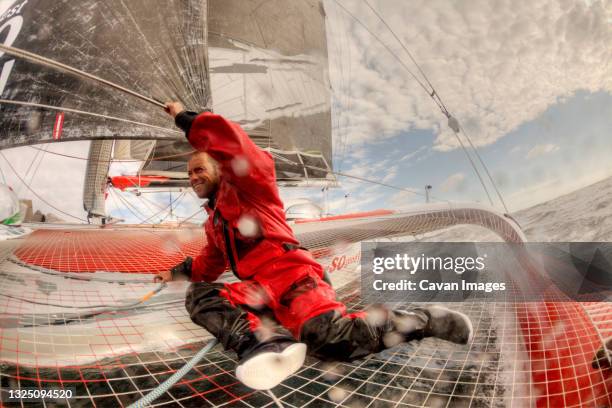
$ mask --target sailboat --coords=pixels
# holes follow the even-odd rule
[[[0,271],[0,378],[3,402],[9,389],[49,387],[71,391],[70,406],[114,406],[134,403],[180,369],[212,336],[191,322],[183,306],[186,282],[156,285],[151,278],[206,245],[201,227],[194,224],[128,225],[114,222],[107,212],[106,197],[112,189],[135,192],[135,198],[147,191],[187,192],[186,161],[191,148],[162,111],[164,101],[177,99],[194,111],[211,109],[242,125],[257,144],[274,156],[279,187],[333,187],[339,183],[332,159],[332,113],[324,7],[320,0],[283,1],[219,0],[83,0],[78,2],[14,1],[0,18],[0,148],[90,140],[83,200],[88,219],[77,223],[29,223],[33,232],[18,239],[3,241]],[[352,364],[328,364],[312,359],[299,373],[274,390],[276,397],[248,389],[237,381],[232,370],[236,356],[217,347],[154,403],[163,406],[307,406],[425,406],[440,405],[599,406],[609,404],[612,386],[603,372],[592,367],[591,358],[601,345],[599,317],[609,312],[605,305],[550,302],[512,305],[477,303],[461,304],[462,310],[476,322],[476,339],[464,349],[433,342],[409,343]],[[356,310],[365,306],[359,296],[360,243],[368,240],[419,235],[461,224],[489,229],[509,244],[522,244],[526,239],[518,224],[507,214],[480,204],[432,203],[406,211],[386,210],[293,220],[292,226],[302,245],[312,251],[330,275],[340,298]],[[108,175],[112,162],[126,160],[139,164],[135,174]]]

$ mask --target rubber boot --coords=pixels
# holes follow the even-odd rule
[[[439,306],[431,306],[426,308],[419,308],[412,311],[393,310],[391,321],[393,330],[403,335],[407,341],[415,338],[434,337],[459,344],[467,344],[473,339],[473,328],[470,320],[465,314]]]
[[[267,390],[275,387],[295,373],[301,368],[305,360],[307,347],[304,343],[299,343],[292,339],[285,337],[263,341],[259,341],[255,340],[253,346],[240,353],[240,361],[236,369],[236,375],[239,381],[251,388],[259,390]]]

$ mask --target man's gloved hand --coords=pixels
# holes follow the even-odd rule
[[[187,256],[184,261],[178,264],[169,270],[168,271],[164,271],[155,276],[154,282],[167,282],[175,280],[182,281],[186,280],[190,280],[191,276],[191,270],[193,258]]]
[[[168,113],[172,118],[176,118],[177,115],[185,110],[184,106],[179,102],[168,102],[166,103],[165,112]]]

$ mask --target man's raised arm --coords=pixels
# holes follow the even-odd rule
[[[222,173],[234,183],[249,190],[253,183],[260,184],[266,184],[270,182],[270,178],[274,178],[274,163],[270,154],[257,147],[240,126],[212,112],[197,113],[185,111],[183,105],[177,102],[171,102],[167,104],[166,111],[175,118],[176,125],[184,130],[191,145],[197,150],[206,152],[219,163]]]

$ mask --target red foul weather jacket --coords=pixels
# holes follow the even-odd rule
[[[323,270],[308,251],[299,248],[299,243],[286,222],[283,204],[279,196],[272,156],[255,145],[240,126],[216,114],[206,112],[196,115],[190,112],[182,112],[176,119],[177,125],[185,130],[189,141],[195,149],[206,152],[219,163],[221,176],[220,184],[213,203],[207,205],[208,218],[204,226],[207,240],[207,244],[193,261],[191,280],[211,282],[216,280],[229,266],[240,279],[259,283],[268,294],[268,306],[275,307],[280,303],[280,298],[294,283],[308,276],[322,278]]]

